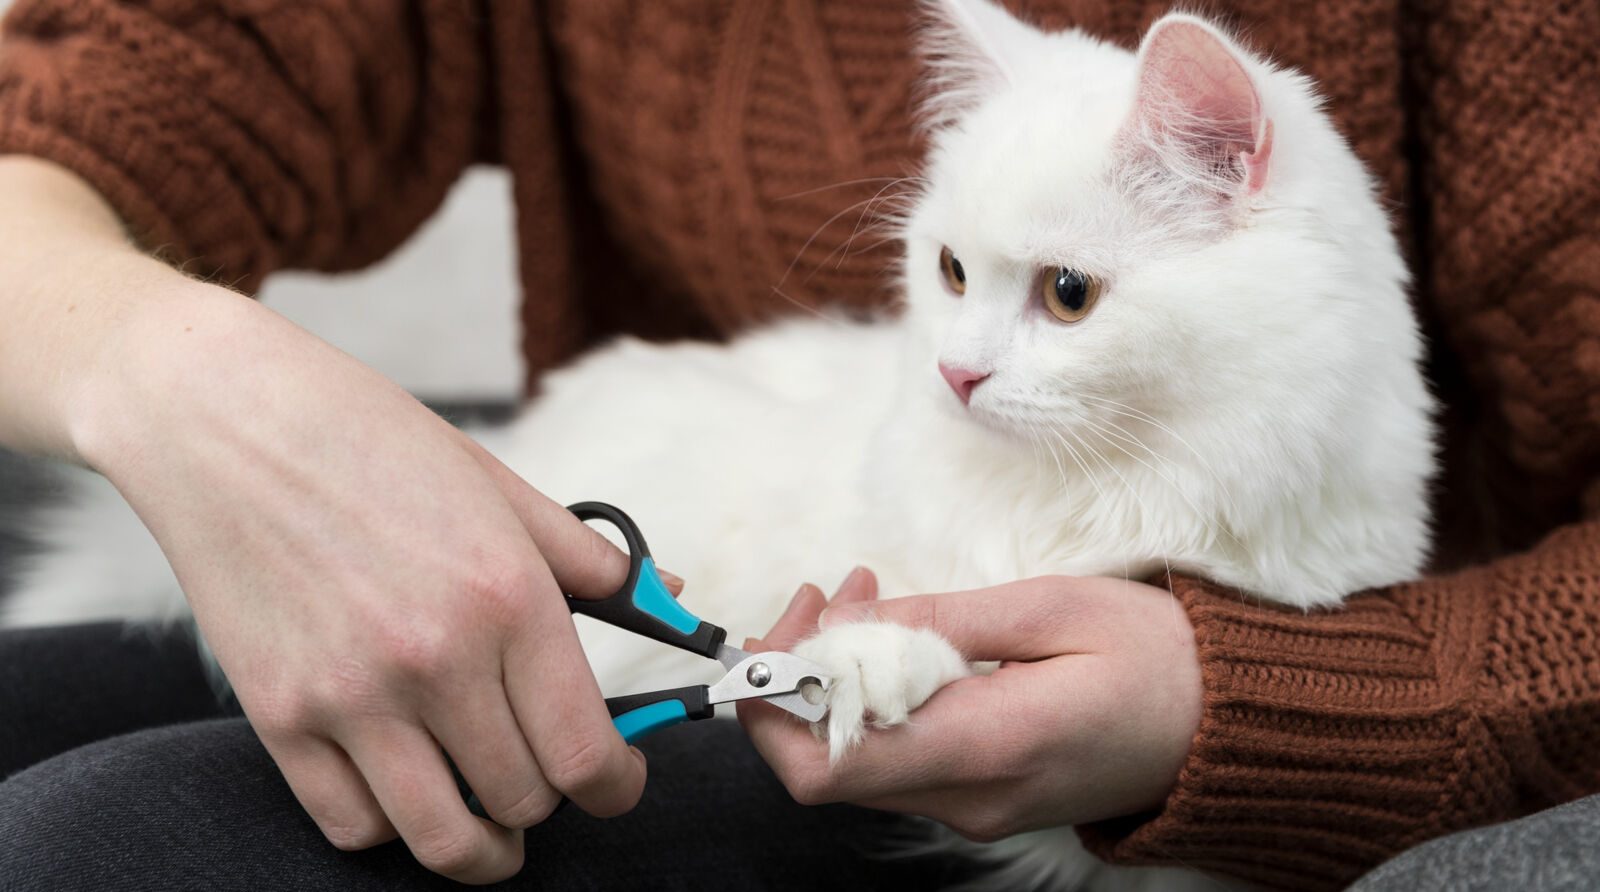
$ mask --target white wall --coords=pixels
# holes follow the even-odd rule
[[[504,399],[519,394],[522,374],[517,313],[520,289],[517,279],[513,213],[509,175],[502,169],[479,168],[469,172],[457,186],[438,215],[394,255],[369,270],[334,277],[285,272],[270,278],[260,297],[263,302],[379,370],[422,397],[438,400]]]

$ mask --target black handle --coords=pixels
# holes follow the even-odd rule
[[[590,600],[567,597],[569,609],[642,636],[714,659],[727,634],[722,628],[703,621],[678,604],[661,581],[641,531],[623,511],[605,502],[582,502],[567,507],[581,521],[604,520],[619,528],[625,540],[630,560],[628,576],[620,590],[605,599]],[[701,685],[611,698],[605,701],[615,726],[629,744],[655,731],[682,721],[711,718],[714,714],[707,686]],[[490,818],[449,755],[445,759],[471,813],[486,819]]]
[[[630,561],[628,578],[617,592],[603,599],[593,600],[568,597],[568,605],[572,612],[589,616],[639,635],[715,660],[726,633],[722,628],[699,619],[678,603],[660,580],[648,547],[639,528],[623,511],[609,504],[598,502],[584,502],[569,506],[568,510],[581,520],[604,520],[620,530],[626,542]]]
[[[714,717],[714,706],[709,701],[709,691],[705,684],[687,687],[608,698],[606,704],[615,726],[626,742],[631,744],[656,731],[684,721],[707,719]]]

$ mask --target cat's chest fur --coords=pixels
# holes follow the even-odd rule
[[[1187,504],[1173,504],[1177,490],[1163,491],[1168,481],[1157,478],[1125,452],[1083,443],[1050,444],[1043,450],[981,428],[934,405],[913,399],[903,402],[871,439],[862,468],[861,491],[867,495],[859,527],[862,563],[879,571],[885,593],[899,594],[983,587],[1045,574],[1143,576],[1162,563],[1141,545],[1153,537],[1145,522],[1147,508],[1165,511],[1170,524],[1201,523]]]

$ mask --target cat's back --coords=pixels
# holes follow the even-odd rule
[[[821,499],[855,482],[862,446],[885,414],[895,386],[901,328],[896,321],[847,322],[816,318],[784,321],[725,344],[697,342],[654,344],[626,337],[547,377],[542,394],[507,428],[479,433],[479,439],[508,465],[557,500],[616,499],[641,522],[680,525],[689,511],[717,514],[695,519],[713,528],[776,497]]]

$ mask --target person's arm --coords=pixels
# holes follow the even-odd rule
[[[597,815],[629,809],[641,792],[645,766],[614,731],[574,632],[561,591],[600,596],[620,586],[626,564],[618,551],[391,383],[246,297],[184,277],[123,242],[109,211],[83,183],[46,162],[0,158],[0,353],[0,445],[77,460],[107,475],[133,506],[167,552],[199,623],[247,714],[301,802],[335,845],[359,849],[400,835],[429,868],[472,882],[504,878],[521,866],[521,828],[539,822],[565,794]],[[511,831],[468,814],[438,747],[448,750],[492,816]]]
[[[873,618],[936,629],[970,658],[1011,660],[993,674],[961,680],[936,693],[907,725],[875,733],[842,763],[829,767],[826,745],[783,714],[755,702],[740,707],[753,739],[795,797],[806,802],[849,801],[932,817],[984,841],[1044,826],[1075,824],[1091,851],[1116,863],[1199,868],[1286,889],[1338,888],[1408,847],[1455,830],[1512,818],[1600,791],[1600,761],[1592,748],[1600,726],[1600,529],[1588,524],[1563,531],[1532,552],[1460,574],[1357,596],[1342,611],[1308,614],[1255,605],[1199,581],[1173,576],[1173,592],[1122,580],[1048,578],[966,593],[872,601],[870,592],[842,590],[823,624]],[[786,647],[813,631],[826,602],[815,589],[804,591],[761,646]]]
[[[110,354],[118,330],[138,323],[137,315],[209,289],[136,250],[125,238],[115,214],[79,179],[51,163],[16,155],[0,157],[0,193],[7,197],[0,209],[0,444],[19,450],[86,464],[77,445],[86,408],[93,399],[94,383],[115,372]]]
[[[483,83],[473,6],[459,3],[276,3],[239,10],[211,2],[23,2],[12,11],[0,50],[0,445],[77,460],[107,476],[159,540],[242,707],[299,799],[332,843],[358,849],[401,835],[425,866],[466,882],[503,879],[522,865],[521,829],[541,821],[564,796],[600,816],[628,810],[643,790],[644,760],[615,733],[582,653],[562,593],[601,596],[620,586],[626,562],[615,549],[392,383],[239,293],[194,279],[146,256],[153,251],[217,282],[251,284],[275,268],[357,266],[395,244],[429,211],[470,156]],[[470,815],[440,751],[448,752],[497,824]]]
[[[1171,585],[1194,624],[1206,680],[1206,710],[1191,756],[1166,804],[1153,819],[1083,827],[1082,836],[1098,854],[1125,863],[1192,862],[1291,888],[1338,887],[1403,849],[1454,830],[1502,821],[1600,790],[1600,525],[1595,524],[1595,457],[1600,444],[1592,305],[1600,295],[1600,91],[1600,60],[1589,43],[1553,37],[1583,32],[1598,12],[1595,2],[1556,7],[1537,17],[1502,17],[1488,0],[1430,6],[1400,36],[1408,57],[1432,61],[1415,67],[1405,115],[1416,125],[1417,144],[1406,154],[1415,189],[1405,202],[1416,239],[1417,301],[1442,361],[1434,381],[1463,423],[1445,426],[1451,440],[1437,525],[1441,531],[1487,530],[1487,536],[1440,536],[1445,549],[1465,539],[1533,546],[1470,569],[1355,597],[1344,611],[1310,617],[1248,605],[1216,586],[1176,577]],[[1520,47],[1537,47],[1537,66],[1512,65]],[[1567,97],[1559,105],[1529,100],[1546,95]]]
[[[1189,757],[1162,809],[1149,820],[1080,828],[1092,851],[1118,863],[1197,865],[1285,888],[1340,888],[1384,860],[1422,842],[1458,830],[1505,821],[1600,791],[1600,567],[1600,525],[1582,524],[1561,530],[1530,551],[1485,566],[1355,597],[1342,612],[1308,615],[1242,603],[1235,594],[1197,580],[1174,576],[1172,587],[1194,624],[1206,690],[1204,714]]]

